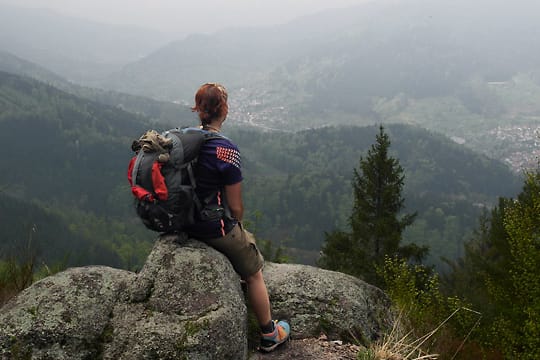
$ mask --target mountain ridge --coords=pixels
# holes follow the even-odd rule
[[[75,96],[35,80],[0,72],[0,139],[6,148],[17,149],[16,155],[3,160],[4,167],[12,170],[0,173],[0,187],[25,200],[48,204],[61,212],[67,212],[87,219],[74,221],[74,228],[89,228],[97,234],[112,231],[105,238],[118,240],[110,247],[119,251],[127,242],[129,251],[136,253],[133,242],[140,241],[141,237],[125,238],[125,232],[145,233],[144,226],[134,217],[125,171],[131,155],[130,143],[147,129],[156,126],[148,118]],[[224,131],[241,147],[245,172],[245,200],[251,221],[263,238],[310,250],[318,249],[326,231],[347,226],[347,215],[350,210],[350,177],[361,156],[374,140],[376,127],[332,127],[294,132],[261,132],[234,125],[232,114]],[[407,125],[386,126],[395,146],[393,150],[406,169],[407,208],[421,213],[413,238],[428,240],[438,246],[437,254],[455,253],[470,230],[476,225],[476,220],[481,211],[474,203],[484,206],[495,203],[497,196],[510,196],[517,191],[519,180],[501,163],[476,154],[441,135]],[[172,125],[185,126],[197,124],[192,113]]]
[[[135,60],[171,40],[171,36],[152,30],[144,29],[128,25],[110,25],[93,21],[76,18],[57,13],[51,10],[26,8],[10,5],[0,4],[0,48],[18,56],[36,63],[69,79],[81,82],[92,82],[105,75],[127,62]]]

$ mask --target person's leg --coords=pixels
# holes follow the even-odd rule
[[[266,325],[272,320],[271,315],[269,297],[261,269],[254,274],[244,279],[247,284],[247,291],[249,300],[254,313],[261,327]]]
[[[226,255],[231,262],[235,270],[247,284],[247,292],[248,298],[259,323],[263,326],[268,325],[271,320],[270,302],[265,282],[262,273],[262,269],[264,260],[257,247],[253,235],[245,230],[238,224],[232,231],[222,238],[208,240],[207,243]]]
[[[266,351],[272,351],[279,345],[287,341],[290,335],[290,325],[285,321],[272,321],[269,296],[262,272],[264,260],[257,247],[253,235],[245,230],[238,224],[233,230],[224,237],[210,240],[206,240],[206,243],[227,256],[236,271],[247,284],[247,293],[249,301],[261,328],[261,350]]]
[[[234,269],[240,276],[244,280],[262,269],[264,264],[264,260],[255,243],[255,240],[251,233],[244,231],[240,225],[236,225],[232,230],[223,237],[207,240],[205,240],[206,243],[225,255],[231,263]]]
[[[261,330],[261,341],[260,350],[268,352],[272,351],[278,346],[288,340],[290,333],[290,325],[285,321],[273,321],[271,317],[270,305],[268,293],[261,269],[254,274],[245,278],[247,285],[247,291],[249,300],[253,311],[259,323]]]

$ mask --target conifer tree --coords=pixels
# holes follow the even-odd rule
[[[407,259],[421,260],[427,254],[427,248],[421,248],[413,244],[401,247],[402,234],[405,228],[413,222],[416,214],[400,214],[404,207],[404,199],[401,194],[404,184],[404,171],[398,160],[389,155],[390,139],[381,125],[375,143],[371,147],[365,158],[361,158],[359,169],[354,169],[353,187],[354,193],[354,201],[352,213],[349,219],[351,229],[350,233],[339,231],[327,234],[319,264],[324,267],[358,276],[375,285],[381,285],[382,281],[377,274],[377,268],[383,265],[385,255],[392,257],[396,256]]]

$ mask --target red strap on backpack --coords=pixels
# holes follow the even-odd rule
[[[152,166],[152,181],[154,189],[154,192],[158,199],[165,202],[168,198],[168,190],[166,185],[165,180],[161,172],[162,163],[155,161]]]
[[[138,185],[133,184],[132,174],[135,161],[137,157],[135,155],[130,161],[128,168],[128,172],[127,177],[130,184],[132,193],[137,199],[142,200],[153,202],[156,198],[162,201],[166,201],[168,198],[168,190],[166,186],[165,180],[161,172],[161,168],[163,164],[156,161],[152,164],[152,183],[154,190],[154,194]]]

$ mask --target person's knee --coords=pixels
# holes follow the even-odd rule
[[[245,278],[246,283],[251,284],[261,281],[263,281],[262,270],[258,270],[257,272]]]

